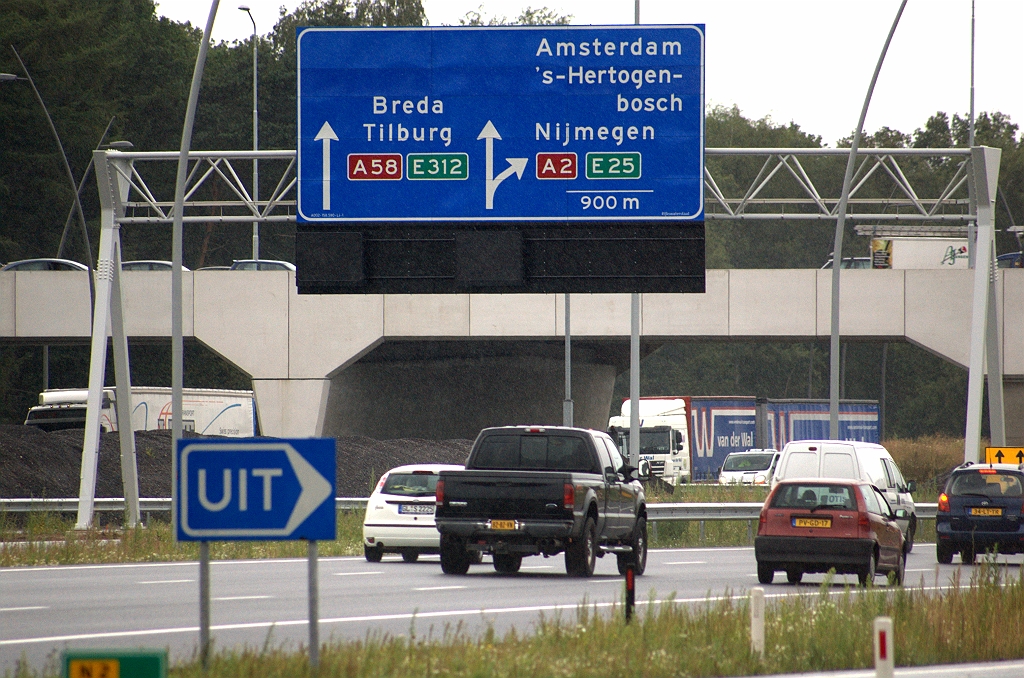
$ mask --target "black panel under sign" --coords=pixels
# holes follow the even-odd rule
[[[299,225],[297,240],[298,293],[380,293],[399,294],[487,292],[514,293],[547,293],[704,292],[705,279],[704,222],[686,222],[670,224],[630,223],[532,227],[521,223],[495,224],[438,223],[418,225],[358,224],[362,246],[362,282],[336,274],[333,280],[321,271],[314,276],[303,275],[303,262],[317,258],[298,251],[335,248],[333,236],[349,235],[354,224],[339,225],[336,233],[328,225]]]
[[[517,231],[488,231],[462,231],[456,234],[457,283],[468,285],[495,286],[508,285],[518,286],[522,284],[524,276],[523,263],[523,235]]]
[[[296,280],[300,290],[307,285],[358,285],[363,283],[364,279],[362,234],[358,232],[330,232],[318,231],[310,232],[298,231],[296,235]]]

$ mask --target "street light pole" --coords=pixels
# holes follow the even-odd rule
[[[75,179],[58,133],[46,106],[28,70],[15,47],[10,45],[26,77],[22,78],[12,74],[0,74],[0,81],[23,80],[28,81],[43,111],[60,152],[60,156],[71,187],[75,207],[78,213],[86,255],[86,262],[89,272],[90,306],[91,312],[95,303],[95,282],[93,278],[93,258],[83,209],[79,198],[78,189]]]
[[[257,27],[248,5],[242,5],[237,8],[245,12],[249,17],[253,25],[252,41],[253,45],[253,106],[252,110],[253,126],[253,151],[258,151],[258,89],[257,66],[258,62]],[[259,221],[254,221],[252,225],[252,259],[259,260]],[[258,204],[259,195],[258,172],[258,160],[253,158],[253,180],[252,197],[254,204]]]

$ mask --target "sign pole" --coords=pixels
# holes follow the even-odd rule
[[[202,665],[205,670],[209,665],[210,633],[210,576],[209,541],[201,541],[199,545],[200,552],[199,559],[199,570],[200,608],[199,612],[200,620],[200,652]]]
[[[565,316],[565,397],[563,404],[563,426],[570,427],[574,425],[574,420],[573,403],[571,391],[571,341],[570,318],[570,294],[566,292],[564,296]]]
[[[315,671],[318,667],[319,659],[318,607],[319,600],[318,591],[318,544],[316,540],[308,540],[308,591],[309,613],[309,660],[311,669]]]

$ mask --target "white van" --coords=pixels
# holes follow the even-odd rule
[[[803,440],[786,443],[771,482],[773,489],[782,480],[817,477],[826,478],[852,478],[871,483],[883,493],[893,510],[902,508],[907,511],[909,517],[897,520],[904,533],[908,552],[912,549],[916,527],[916,508],[911,494],[916,488],[916,483],[906,482],[888,450],[879,444],[854,441],[814,440]]]

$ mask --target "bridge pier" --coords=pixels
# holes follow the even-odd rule
[[[253,379],[252,383],[258,410],[258,416],[261,435],[290,438],[322,437],[324,428],[324,416],[330,388],[330,379]]]
[[[1003,380],[1004,395],[1004,413],[1006,440],[1006,446],[1024,446],[1024,377],[1010,377]]]

